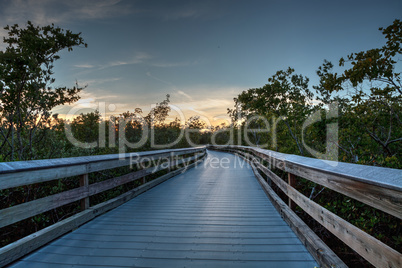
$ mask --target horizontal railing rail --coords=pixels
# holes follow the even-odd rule
[[[208,146],[209,149],[228,151],[239,155],[249,160],[262,186],[266,188],[266,192],[273,193],[269,185],[273,182],[283,192],[289,197],[288,207],[292,209],[297,205],[318,222],[360,255],[376,267],[402,267],[402,254],[316,203],[295,189],[296,176],[303,178],[352,198],[396,217],[402,220],[402,170],[330,161],[280,153],[253,147],[229,145],[231,146]],[[276,168],[288,173],[288,181],[286,182],[274,173],[270,168]],[[260,172],[266,176],[267,181],[261,176]],[[268,164],[261,164],[263,159]]]
[[[104,155],[77,157],[42,160],[7,162],[0,163],[0,190],[15,187],[37,183],[74,176],[120,167],[127,166],[131,164],[135,164],[142,159],[146,158],[153,160],[173,156],[178,156],[191,153],[203,151],[203,147],[197,147],[193,148],[150,151],[134,153]]]
[[[152,151],[124,154],[77,157],[59,159],[27,161],[0,163],[0,190],[57,180],[69,177],[79,176],[80,186],[76,188],[6,208],[0,210],[0,229],[23,220],[51,210],[81,200],[81,212],[67,219],[50,226],[36,233],[8,245],[0,249],[0,267],[15,260],[97,216],[123,203],[169,178],[182,172],[200,162],[206,154],[206,147],[195,147],[191,148]],[[89,203],[89,197],[94,195],[142,178],[142,185],[118,197],[92,207]],[[95,172],[134,165],[141,168],[125,175],[89,184],[88,175]],[[167,169],[169,173],[147,183],[146,176]],[[148,162],[157,163],[150,167],[145,167]]]

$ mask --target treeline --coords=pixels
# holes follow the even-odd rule
[[[385,43],[383,47],[350,54],[346,59],[341,58],[339,62],[338,73],[334,71],[334,65],[326,60],[318,69],[319,84],[310,89],[308,78],[298,74],[291,68],[278,72],[268,79],[268,83],[260,88],[255,88],[244,91],[234,99],[235,107],[228,110],[236,128],[254,127],[255,131],[248,134],[250,139],[257,145],[265,144],[270,149],[280,152],[310,156],[361,164],[401,168],[402,117],[402,88],[400,72],[400,64],[402,32],[402,22],[396,19],[392,25],[380,29],[385,38]],[[267,129],[268,124],[270,131],[262,134],[261,129]]]
[[[346,162],[395,168],[402,168],[401,158],[402,148],[402,87],[400,74],[402,47],[402,22],[396,19],[391,26],[380,29],[385,39],[382,47],[350,54],[338,62],[337,66],[326,60],[318,69],[319,84],[310,87],[308,78],[295,72],[292,68],[279,71],[268,79],[268,83],[260,87],[246,90],[234,98],[234,107],[227,111],[232,120],[231,124],[214,127],[209,126],[198,117],[191,117],[185,122],[170,119],[169,95],[146,115],[138,108],[110,118],[105,118],[97,111],[78,115],[69,122],[50,112],[55,106],[77,102],[79,94],[84,88],[76,84],[73,88],[53,87],[53,66],[61,50],[87,46],[81,35],[52,26],[38,27],[29,22],[26,28],[21,28],[17,25],[4,27],[9,36],[3,39],[8,48],[0,52],[0,161],[16,161],[152,150],[166,147],[177,148],[209,144],[235,144],[261,147],[280,152]],[[395,248],[401,249],[401,222],[397,219],[323,188],[300,179],[298,189],[318,203]],[[0,197],[7,207],[36,198],[39,192],[44,195],[65,189],[71,181],[67,180],[54,185],[22,187],[15,189],[0,191]],[[57,221],[72,211],[79,210],[77,206],[64,211],[59,210],[37,219],[31,219],[21,225],[31,226],[33,222],[35,230]],[[16,236],[19,226],[10,227],[10,233]],[[315,230],[327,237],[326,231],[316,226]],[[307,216],[297,211],[309,224],[314,225]],[[8,244],[12,239],[1,237],[2,244]],[[119,195],[124,190],[117,190],[111,196]]]
[[[350,54],[346,59],[341,58],[335,73],[333,64],[325,60],[317,71],[320,84],[310,87],[308,78],[295,72],[292,68],[279,71],[268,79],[268,83],[259,88],[247,89],[234,98],[234,108],[227,110],[233,123],[216,127],[207,126],[199,117],[191,117],[185,123],[177,119],[168,121],[169,111],[169,95],[146,115],[139,108],[110,118],[102,118],[98,111],[82,114],[68,122],[51,113],[51,109],[59,105],[73,103],[79,99],[79,94],[82,89],[78,84],[72,88],[52,88],[53,62],[59,59],[58,52],[64,49],[71,51],[75,47],[87,47],[81,36],[53,26],[39,27],[29,23],[25,29],[15,26],[5,28],[10,34],[4,41],[8,46],[5,51],[0,51],[0,161],[12,161],[113,153],[156,149],[164,147],[176,148],[207,144],[238,144],[264,147],[276,151],[354,163],[401,168],[402,133],[401,112],[401,101],[402,95],[399,58],[401,54],[402,22],[396,19],[392,25],[380,29],[386,39],[383,47]]]
[[[76,34],[52,25],[42,27],[33,25],[29,20],[25,28],[21,28],[17,25],[4,27],[8,34],[3,40],[7,46],[5,50],[0,52],[0,161],[16,161],[65,157],[111,153],[126,152],[159,148],[166,144],[170,147],[187,147],[196,144],[204,144],[208,143],[206,136],[202,130],[206,125],[195,116],[184,122],[177,119],[172,122],[166,120],[170,111],[169,102],[169,96],[155,107],[148,115],[143,115],[141,109],[137,109],[133,112],[126,112],[116,117],[102,118],[99,112],[95,111],[77,116],[70,122],[61,118],[56,114],[52,114],[51,110],[56,106],[73,103],[80,99],[79,93],[84,89],[77,84],[73,88],[63,87],[53,87],[54,82],[53,73],[54,62],[60,59],[59,52],[63,50],[71,51],[77,47],[87,47],[80,33]],[[183,129],[187,129],[187,134],[183,135]],[[140,145],[132,146],[140,140]],[[148,131],[144,136],[145,127]]]
[[[169,113],[171,109],[169,105],[169,95],[167,95],[165,100],[155,105],[148,114],[144,115],[140,108],[136,108],[134,112],[128,111],[117,116],[113,116],[104,119],[98,110],[86,114],[82,113],[74,118],[71,122],[55,117],[53,123],[49,129],[43,141],[47,143],[49,150],[44,158],[63,157],[105,154],[112,154],[152,150],[170,148],[183,148],[201,145],[209,143],[209,136],[208,129],[205,123],[196,116],[190,117],[186,122],[181,122],[179,118],[175,118],[175,120],[168,120]],[[50,150],[50,144],[53,145]]]

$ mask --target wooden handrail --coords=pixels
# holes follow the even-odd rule
[[[126,157],[119,160],[118,155],[101,157],[96,156],[71,158],[73,165],[66,163],[66,159],[47,160],[39,160],[41,165],[37,165],[36,161],[18,162],[11,162],[18,168],[14,168],[12,173],[10,170],[2,170],[2,165],[9,165],[12,163],[0,163],[0,184],[5,185],[6,188],[10,188],[22,182],[10,181],[10,178],[21,173],[25,175],[29,173],[29,177],[24,179],[27,185],[44,181],[43,178],[46,173],[46,180],[53,178],[63,178],[74,172],[74,168],[78,166],[86,165],[87,169],[80,176],[80,187],[74,189],[49,196],[24,203],[0,210],[0,228],[39,214],[82,199],[82,208],[85,209],[89,208],[89,196],[91,196],[129,182],[137,180],[145,176],[170,167],[170,164],[165,166],[160,165],[137,171],[118,177],[88,185],[88,169],[92,172],[109,169],[118,166],[124,166],[128,164]],[[165,158],[170,160],[172,155],[177,156],[185,154],[196,153],[205,150],[205,148],[199,148],[155,151],[151,154],[147,152],[129,155],[134,158],[135,163],[145,160],[155,160]],[[197,156],[187,158],[177,161],[175,165],[196,160]],[[92,170],[90,165],[99,163],[101,160],[102,166]],[[58,174],[60,168],[66,168],[72,171],[61,174]],[[42,176],[38,177],[32,174],[32,170],[39,171]],[[56,164],[58,162],[64,162],[64,165]],[[116,164],[116,161],[122,162]],[[84,160],[80,162],[76,160]],[[131,160],[129,164],[133,164]]]
[[[15,187],[21,186],[53,180],[90,173],[119,167],[128,166],[131,164],[135,164],[143,158],[147,158],[151,160],[172,156],[177,156],[204,151],[205,147],[190,148],[166,150],[161,150],[122,154],[101,155],[93,156],[76,157],[45,160],[18,161],[14,162],[0,162],[0,190]]]
[[[80,176],[80,187],[41,198],[0,210],[0,228],[4,227],[73,202],[81,200],[82,216],[73,216],[74,225],[69,219],[48,227],[37,234],[26,237],[0,249],[0,266],[5,265],[30,252],[96,216],[113,208],[171,177],[203,160],[206,153],[206,147],[197,147],[181,149],[163,150],[124,154],[78,157],[59,159],[0,163],[0,190],[54,180],[72,176]],[[89,198],[91,196],[130,182],[138,180],[161,170],[168,170],[169,173],[155,180],[146,183],[112,200],[90,207]],[[88,173],[99,171],[157,160],[166,161],[161,164],[135,171],[121,176],[88,185]],[[184,155],[194,155],[178,160],[172,161],[172,159]],[[183,164],[186,166],[173,171],[171,169]]]
[[[253,147],[241,146],[233,146],[213,146],[209,148],[224,149],[234,149],[249,152],[258,157],[267,161],[270,166],[309,180],[350,197],[397,217],[402,219],[402,170],[396,169],[362,165],[317,159],[280,153]]]
[[[251,165],[263,173],[283,191],[289,198],[289,206],[295,203],[327,229],[368,261],[377,267],[402,267],[402,254],[329,211],[322,207],[299,192],[292,186],[293,176],[298,176],[314,182],[388,213],[400,219],[402,218],[402,170],[344,163],[284,154],[258,148],[232,145],[233,146],[211,146],[207,148],[233,152],[250,160]],[[287,183],[270,170],[271,166],[287,172],[291,183]],[[269,163],[268,167],[260,163],[262,159]],[[267,183],[263,187],[269,187]]]

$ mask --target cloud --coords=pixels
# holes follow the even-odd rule
[[[166,84],[170,86],[174,89],[175,89],[174,85],[168,81],[161,79],[151,74],[151,72],[146,72],[146,75],[151,78],[164,84]]]
[[[208,99],[210,98],[206,99],[194,101],[175,103],[173,104],[183,109],[192,110],[196,110],[205,112],[208,111],[215,110],[219,109],[220,113],[225,112],[226,112],[226,108],[232,106],[232,102],[230,100],[224,99]]]
[[[102,69],[119,66],[127,65],[140,64],[144,64],[152,67],[165,68],[189,66],[199,64],[199,61],[195,61],[173,62],[154,62],[150,61],[155,57],[146,52],[141,51],[135,53],[135,55],[130,58],[123,60],[115,59],[117,60],[112,61],[102,64],[97,65],[89,63],[82,63],[73,66],[77,68],[89,69],[93,68]],[[165,81],[161,81],[160,79],[153,77],[148,71],[147,75],[157,80],[167,84],[172,85]]]
[[[110,78],[96,79],[86,80],[80,81],[80,84],[91,86],[91,87],[100,85],[101,84],[106,83],[113,82],[121,80],[121,78],[113,77],[115,78]]]
[[[144,1],[142,4],[142,12],[146,15],[150,16],[157,19],[161,19],[165,21],[185,20],[194,19],[214,19],[222,16],[223,9],[222,11],[219,4],[213,3],[217,1],[208,1],[162,1],[155,5],[153,1]]]
[[[65,1],[68,6],[73,10],[77,11],[77,16],[80,18],[84,18],[95,19],[111,17],[118,15],[128,14],[129,12],[128,10],[120,7],[117,5],[122,1],[118,0],[89,0],[85,1]],[[80,5],[82,6],[77,9]]]
[[[150,65],[150,66],[163,68],[176,67],[190,66],[198,64],[200,62],[196,61],[190,62],[191,61],[186,61],[184,62],[157,62],[148,64]]]
[[[186,121],[192,116],[200,116],[202,120],[212,125],[218,125],[223,122],[230,123],[230,119],[226,112],[226,109],[233,106],[232,95],[228,94],[235,87],[215,87],[211,86],[198,86],[194,88],[190,88],[185,92],[182,90],[175,90],[171,98],[171,104],[177,107],[184,113]],[[151,105],[155,103],[155,99],[144,98],[140,101],[132,96],[122,96],[122,93],[114,92],[112,93],[106,90],[91,87],[80,93],[81,99],[77,102],[71,105],[59,106],[52,110],[55,113],[59,113],[61,118],[65,118],[73,109],[75,115],[90,112],[96,109],[105,111],[105,116],[108,117],[112,115],[116,116],[127,111],[133,111],[135,107],[140,107],[146,115],[151,108]],[[173,119],[178,116],[177,111],[173,110],[170,114],[170,118]],[[210,91],[205,91],[205,88],[217,88],[220,92],[218,90]],[[95,82],[104,82],[100,80],[92,80]],[[203,93],[197,91],[204,88]],[[73,119],[69,115],[67,119]],[[91,84],[92,81],[85,81]]]
[[[82,69],[86,69],[85,73],[91,72],[96,70],[100,70],[113,67],[128,65],[144,63],[147,59],[151,59],[152,57],[151,55],[145,52],[137,52],[131,59],[127,60],[116,60],[101,64],[84,63],[73,65],[73,67]],[[117,79],[113,77],[114,81]]]
[[[116,62],[112,62],[107,65],[110,67],[124,65],[130,64],[130,62],[118,61],[114,61]],[[134,61],[132,62],[133,64],[138,63],[138,61]]]
[[[88,90],[84,92],[81,92],[80,95],[82,99],[93,99],[95,103],[96,102],[103,102],[112,103],[116,105],[119,104],[123,104],[121,101],[123,100],[122,96],[118,94],[114,94],[109,91],[97,88],[91,88],[90,91]]]
[[[95,99],[93,98],[84,98],[86,99],[81,99],[76,102],[75,102],[74,106],[80,106],[82,108],[91,108],[92,104],[95,103]]]
[[[125,61],[119,60],[114,61],[104,64],[96,66],[100,69],[103,69],[113,67],[125,65],[129,65],[136,64],[144,63],[145,60],[150,59],[153,57],[149,54],[145,52],[139,52],[135,53],[135,56],[130,59]]]
[[[190,100],[192,101],[193,99],[191,96],[180,90],[177,90],[177,92],[179,95],[183,95],[184,96]]]
[[[32,21],[33,24],[42,26],[52,24],[58,24],[75,22],[81,20],[85,21],[90,20],[124,16],[138,12],[132,6],[130,2],[126,2],[119,0],[71,0],[67,1],[45,0],[11,0],[1,2],[0,17],[0,50],[4,50],[6,45],[1,42],[7,32],[3,28],[4,26],[9,25],[18,24],[23,27],[28,20]],[[76,66],[83,68],[89,68],[90,63],[88,66]]]
[[[76,116],[82,113],[87,113],[92,111],[97,110],[101,112],[104,119],[112,115],[117,115],[123,112],[127,111],[129,104],[121,102],[121,96],[112,94],[99,89],[93,89],[90,91],[84,91],[80,93],[81,99],[76,102],[72,104],[58,106],[51,110],[53,111],[51,112],[59,114],[60,118],[71,120]]]
[[[77,20],[99,19],[127,15],[135,11],[128,5],[119,0],[88,0],[84,1],[80,0],[61,1],[49,0],[16,0],[12,1],[8,1],[0,12],[1,18],[0,22],[8,24],[23,23],[30,19],[34,24],[45,25],[56,23],[73,22]]]
[[[96,66],[89,64],[80,64],[78,65],[74,65],[74,67],[79,68],[93,68]]]
[[[219,85],[207,84],[201,84],[188,87],[182,87],[177,89],[184,91],[194,99],[228,99],[231,103],[230,107],[233,106],[233,97],[241,93],[246,87],[232,86]]]
[[[201,16],[202,12],[193,8],[186,8],[182,9],[176,10],[171,10],[167,12],[165,12],[163,17],[167,20],[175,20],[192,18],[196,18],[200,16]]]
[[[113,67],[119,66],[133,64],[137,64],[142,62],[140,61],[135,59],[131,61],[118,61],[120,60],[110,62],[106,64],[98,66],[99,69],[103,69]]]
[[[172,99],[172,104],[179,108],[185,115],[186,121],[192,116],[201,116],[201,120],[207,123],[207,125],[217,125],[223,122],[230,123],[230,119],[226,112],[226,108],[232,106],[232,101],[225,99],[212,99],[208,98],[206,99],[202,99],[194,101],[176,102]],[[176,115],[172,114],[173,118]]]
[[[144,60],[148,59],[153,58],[153,56],[145,52],[137,52],[135,56],[136,59],[140,60]]]

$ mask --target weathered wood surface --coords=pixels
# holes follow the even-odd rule
[[[79,157],[66,158],[46,160],[21,161],[0,163],[0,190],[15,187],[48,181],[68,177],[80,175],[98,171],[136,164],[145,158],[152,160],[187,154],[204,151],[205,147],[192,148],[150,151],[135,153],[106,155]]]
[[[272,189],[268,183],[262,176],[258,173],[257,168],[254,163],[251,163],[254,172],[259,182],[270,199],[283,218],[289,225],[306,247],[309,251],[319,263],[322,267],[326,267],[331,268],[336,267],[338,268],[347,267],[343,262],[321,239],[298,217],[282,200]]]
[[[128,202],[112,211],[101,216],[15,263],[13,267],[65,265],[70,266],[143,267],[268,267],[286,268],[290,267],[309,268],[317,266],[316,262],[269,201],[257,181],[250,167],[239,158],[229,154],[211,152],[210,157],[203,164],[180,175]],[[245,164],[235,168],[231,165],[235,163]]]
[[[35,233],[25,237],[15,242],[0,248],[0,268],[10,263],[35,250],[51,241],[56,238],[78,227],[84,223],[90,221],[95,217],[94,212],[90,209],[88,209],[72,216],[64,220],[50,226]]]
[[[0,228],[14,223],[28,218],[47,211],[82,199],[88,196],[88,187],[79,187],[74,189],[57,194],[38,199],[0,210]]]
[[[376,267],[393,267],[395,268],[402,267],[402,255],[395,250],[341,218],[333,213],[322,207],[302,194],[285,182],[270,170],[258,163],[256,163],[259,169],[272,179],[271,180],[299,206],[312,217],[332,233]]]
[[[268,159],[275,160],[280,163],[285,163],[284,166],[285,169],[289,163],[311,169],[319,170],[323,172],[332,173],[336,175],[364,182],[386,188],[402,191],[402,184],[401,180],[402,176],[402,170],[396,169],[347,163],[325,160],[288,154],[285,154],[255,147],[231,145],[229,146],[210,146],[210,148],[224,149],[227,148],[249,151],[259,154],[258,156]],[[286,171],[292,173],[292,169]]]
[[[199,164],[203,161],[203,156],[198,161],[185,167],[179,169],[166,174],[144,185],[142,185],[120,196],[97,205],[57,223],[35,233],[21,239],[0,249],[0,267],[4,266],[39,248],[44,245],[68,232],[77,228],[83,224],[106,212],[117,207],[126,202],[174,176],[179,174]]]
[[[296,179],[294,175],[295,174],[288,173],[288,184],[293,187],[296,185]],[[290,209],[294,210],[296,207],[295,203],[293,202],[291,198],[289,198],[288,201],[288,205]]]
[[[89,179],[88,174],[82,174],[84,175],[80,175],[80,187],[84,187],[87,191],[85,192],[88,192]],[[89,198],[87,195],[85,198],[81,199],[81,210],[83,210],[88,209],[90,205],[89,202]]]
[[[381,210],[401,219],[402,219],[402,190],[395,190],[395,187],[391,188],[386,188],[376,184],[369,183],[363,180],[356,180],[352,178],[345,177],[319,170],[307,168],[302,166],[291,163],[287,163],[286,170],[296,175],[310,180],[316,183],[350,197],[368,205]],[[400,177],[400,181],[402,182],[402,177]],[[378,179],[381,179],[380,174]],[[386,174],[382,175],[386,177]]]
[[[285,220],[321,266],[330,268],[337,267],[347,267],[339,257],[315,234],[292,210],[291,207],[296,204],[289,198],[288,205],[277,195],[270,185],[271,181],[282,186],[278,187],[282,189],[285,194],[287,194],[287,187],[285,187],[286,183],[275,174],[257,161],[252,161],[256,159],[251,155],[247,153],[236,151],[238,150],[230,150],[234,153],[239,155],[243,158],[247,160],[250,164],[257,179],[267,195],[284,220]],[[267,181],[262,177],[258,171],[260,170],[267,175]],[[294,177],[289,176],[291,181],[294,183]],[[271,180],[272,176],[276,176],[275,180]]]
[[[90,196],[116,187],[139,179],[151,174],[170,167],[170,166],[162,164],[162,165],[151,167],[134,172],[107,180],[92,184],[89,187],[89,194]],[[178,160],[175,164],[176,165],[185,163],[190,162],[197,159],[202,156],[194,156],[183,159]]]
[[[288,184],[280,178],[268,168],[260,163],[253,155],[254,151],[247,147],[247,153],[242,152],[232,147],[229,150],[240,154],[253,162],[255,166],[275,183],[289,198],[289,207],[293,201],[312,217],[346,244],[358,253],[376,267],[402,267],[402,254],[400,253],[331,212],[322,207],[293,188],[291,184],[294,183],[294,175],[289,173]],[[342,176],[336,176],[331,173],[322,174],[322,171],[317,171],[316,169],[310,170],[306,167],[302,168],[288,168],[294,164],[288,164],[283,156],[280,160],[284,162],[283,170],[297,170],[296,175],[306,178],[328,187],[329,182],[337,181],[337,187],[333,186],[328,188],[342,188],[338,191],[352,197],[354,197],[362,194],[353,192],[359,192],[361,187],[363,195],[368,193],[367,188],[376,189],[376,194],[374,197],[381,200],[382,188],[377,185],[369,184],[360,180],[356,181]],[[393,192],[400,193],[392,196],[397,198],[402,193],[388,188],[384,191],[389,194]],[[401,208],[397,202],[392,204],[399,210],[392,213],[395,214],[401,213]],[[389,206],[384,209],[384,202],[379,206],[373,206],[385,210],[390,211]],[[366,197],[361,196],[355,199],[364,200],[367,198],[374,198],[370,195]],[[371,204],[369,200],[365,203]],[[327,178],[332,175],[332,179]],[[363,183],[366,187],[362,187]]]
[[[119,177],[114,178],[88,185],[88,174],[82,175],[80,183],[81,187],[77,188],[39,199],[24,203],[15,206],[0,210],[0,228],[34,216],[39,214],[59,207],[82,199],[81,207],[89,208],[89,196],[105,191],[124,184],[138,179],[142,177],[159,171],[167,168],[167,165],[159,165],[127,174]],[[202,156],[200,155],[194,156],[178,160],[176,164],[188,163]]]
[[[214,146],[211,148],[223,149],[227,148],[244,150],[262,158],[267,161],[273,166],[287,172],[307,179],[333,190],[348,196],[366,204],[402,219],[402,170],[370,166],[361,165],[315,159],[311,158],[292,155],[288,155],[258,148],[241,146]]]

